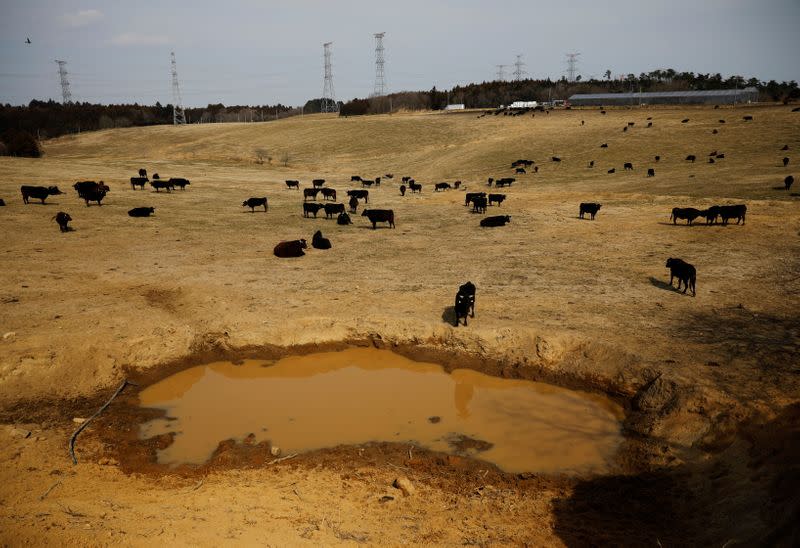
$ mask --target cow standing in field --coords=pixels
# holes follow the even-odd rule
[[[486,193],[484,192],[468,192],[465,196],[465,206],[469,206],[469,205],[475,198],[482,197],[486,197]]]
[[[53,218],[59,226],[61,232],[67,232],[71,230],[68,225],[68,224],[72,219],[68,213],[62,212],[58,212]]]
[[[673,279],[677,277],[679,281],[677,289],[679,292],[682,285],[684,285],[683,293],[685,294],[689,288],[692,292],[692,296],[696,296],[696,270],[694,266],[678,258],[669,258],[666,262],[666,267],[670,269],[670,287],[672,287]]]
[[[336,200],[337,194],[335,189],[329,188],[321,188],[321,193],[324,199]]]
[[[358,200],[355,196],[351,196],[349,202],[350,213],[356,213],[357,211],[358,204]]]
[[[138,185],[142,190],[144,189],[144,185],[150,181],[145,177],[131,177],[130,179],[130,183],[133,190],[135,190]]]
[[[300,240],[284,241],[276,245],[273,252],[276,257],[283,258],[291,258],[300,257],[305,255],[304,249],[307,249],[306,239],[298,239]]]
[[[105,193],[110,192],[110,188],[101,181],[99,183],[92,181],[82,181],[74,184],[73,187],[77,192],[78,196],[85,199],[86,195],[90,193],[103,192]]]
[[[316,200],[317,194],[319,193],[320,189],[314,188],[305,188],[304,190],[303,188],[304,201],[305,201],[309,198]]]
[[[633,164],[629,162],[625,162],[624,164],[624,168],[626,171],[631,170],[633,170]]]
[[[152,214],[154,214],[154,207],[137,207],[128,211],[128,215],[131,217],[148,217]]]
[[[444,191],[444,190],[448,190],[452,187],[449,183],[445,182],[435,183],[435,192]]]
[[[475,285],[468,281],[464,284],[460,286],[455,298],[454,313],[455,311],[455,326],[458,326],[461,318],[463,318],[465,327],[467,324],[467,316],[475,317],[475,297],[476,289]]]
[[[783,167],[785,167],[789,164],[790,160],[790,158],[789,157],[785,157],[782,159]]]
[[[323,179],[315,179],[311,181],[314,188],[320,188],[325,184],[325,180]]]
[[[601,207],[601,204],[597,203],[581,203],[579,207],[579,218],[584,219],[584,214],[589,214],[591,219],[594,220],[597,213]]]
[[[367,187],[368,188],[372,186],[375,182],[376,181],[372,180],[361,179],[361,183],[362,187]]]
[[[367,190],[362,190],[357,189],[353,190],[348,190],[347,193],[348,196],[354,197],[357,199],[364,199],[365,203],[368,203],[369,191]]]
[[[174,187],[179,187],[184,192],[186,186],[191,184],[188,179],[182,178],[170,178],[168,182],[170,184]]]
[[[309,217],[309,214],[313,214],[316,219],[318,211],[324,208],[323,204],[315,203],[303,203],[303,217]]]
[[[411,181],[409,184],[409,187],[412,193],[421,193],[422,188],[422,184]]]
[[[323,206],[325,212],[326,218],[331,218],[335,215],[340,214],[345,212],[345,205],[340,203],[330,204],[325,203]]]
[[[745,224],[745,220],[747,208],[743,203],[739,205],[719,206],[719,213],[723,225],[727,225],[729,220],[735,218],[737,226],[741,221],[741,225]]]
[[[297,180],[286,180],[285,183],[288,189],[292,189],[293,188],[299,190],[299,181]]]
[[[268,202],[266,197],[256,198],[258,197],[251,197],[243,202],[242,207],[251,207],[251,213],[255,213],[254,212],[255,207],[263,207],[265,212],[269,211],[268,210]]]
[[[660,155],[656,155],[654,158],[655,162],[659,162],[661,158]]]
[[[160,189],[165,189],[168,193],[174,188],[172,184],[168,181],[164,181],[155,178],[156,176],[154,175],[154,180],[149,183],[156,191],[156,192],[160,192]]]
[[[677,224],[677,219],[684,219],[687,221],[687,225],[691,225],[692,223],[697,217],[701,216],[702,212],[695,208],[680,208],[676,207],[672,209],[670,218],[673,222],[673,224]]]
[[[46,187],[40,186],[31,186],[23,185],[21,188],[21,192],[24,204],[29,204],[29,198],[40,199],[42,204],[44,204],[47,197],[53,195],[57,195],[64,194],[55,186]]]
[[[589,163],[588,167],[591,168],[593,168],[595,163],[594,160],[591,160]]]
[[[487,209],[487,198],[484,196],[477,196],[472,199],[473,208],[473,212],[478,213],[485,213]]]
[[[362,212],[362,216],[366,216],[372,224],[373,229],[376,229],[376,223],[381,222],[387,222],[391,228],[395,228],[394,218],[394,214],[393,210],[370,209],[366,209]]]
[[[401,184],[399,188],[399,189],[401,196],[404,196],[406,191],[406,186],[403,184]]]
[[[488,205],[492,206],[494,202],[495,203],[499,206],[506,198],[506,194],[489,194],[488,197]]]
[[[687,161],[694,163],[696,160],[696,156],[694,155],[687,155],[686,160]]]
[[[788,192],[789,191],[794,182],[794,178],[792,175],[788,175],[790,176],[785,177],[784,182],[785,188]]]
[[[654,168],[648,168],[647,173],[647,177],[653,177],[655,176],[655,172]]]
[[[142,168],[138,170],[139,177],[147,179],[147,173],[146,169]]]
[[[361,177],[358,175],[352,175],[351,178],[351,182],[359,182],[361,181]]]
[[[106,191],[100,188],[95,188],[91,189],[83,190],[83,198],[88,208],[90,201],[96,201],[99,207],[102,205],[102,201],[106,195]]]

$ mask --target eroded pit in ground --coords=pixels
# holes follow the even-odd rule
[[[219,362],[187,368],[144,389],[139,393],[141,407],[163,409],[164,415],[141,424],[139,435],[142,440],[170,438],[173,442],[156,447],[158,463],[201,465],[209,460],[224,440],[279,447],[284,455],[348,445],[382,442],[411,444],[426,450],[472,457],[489,462],[508,473],[607,473],[623,440],[621,431],[622,409],[606,397],[525,380],[496,378],[469,369],[456,369],[448,373],[437,364],[413,361],[389,351],[370,348],[353,348],[345,350],[286,357],[276,361]]]

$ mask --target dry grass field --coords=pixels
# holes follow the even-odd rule
[[[0,158],[0,294],[0,417],[9,429],[0,429],[0,542],[151,545],[155,542],[213,545],[229,542],[272,544],[390,543],[580,545],[587,543],[641,544],[788,544],[797,539],[800,378],[800,197],[783,189],[785,175],[800,176],[800,115],[783,106],[730,108],[670,108],[556,111],[517,117],[427,113],[341,119],[322,114],[267,123],[117,129],[46,141],[42,160]],[[442,461],[441,456],[405,457],[406,447],[336,448],[270,467],[219,466],[191,474],[171,474],[138,461],[127,463],[112,428],[135,429],[113,413],[86,430],[75,468],[65,452],[73,417],[90,415],[125,377],[149,382],[181,367],[220,357],[240,358],[341,347],[353,344],[391,348],[405,355],[508,377],[535,379],[609,394],[629,410],[624,428],[630,439],[614,476],[581,478],[511,477],[478,462]],[[323,178],[343,196],[354,173],[369,178],[394,173],[370,193],[370,207],[394,209],[397,229],[372,229],[358,211],[350,227],[302,216],[302,192],[287,189],[283,180]],[[515,176],[509,165],[518,158],[535,160],[540,172],[517,176],[502,205],[490,207],[488,215],[509,214],[512,222],[503,228],[484,228],[464,204],[465,191],[487,191],[486,178]],[[669,221],[671,208],[747,203],[746,225],[676,226]],[[192,182],[185,192],[133,191],[127,181],[141,167],[165,177],[186,177]],[[333,241],[332,251],[310,250],[300,259],[277,259],[271,251],[280,240],[310,238],[317,229]],[[669,289],[665,259],[680,256],[698,270],[696,298]],[[453,327],[450,308],[457,287],[469,279],[477,286],[476,316],[467,327]],[[112,188],[101,207],[87,207],[70,186],[79,180],[103,180]],[[399,468],[416,483],[418,495],[380,504]],[[20,184],[58,185],[65,194],[23,206],[19,190]],[[578,205],[585,200],[603,203],[595,221],[577,219]],[[422,194],[399,195],[400,177],[408,174],[424,185]],[[74,231],[62,234],[51,218],[60,210],[71,214]],[[240,207],[250,197],[269,197],[269,213]],[[153,218],[129,219],[128,208],[155,206]],[[434,193],[434,182],[461,180],[463,189]],[[13,437],[12,426],[35,432],[27,439]],[[256,150],[264,150],[273,160],[256,164]],[[120,467],[95,464],[104,457],[121,461]],[[712,150],[726,157],[707,164]]]

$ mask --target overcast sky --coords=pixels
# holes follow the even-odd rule
[[[531,0],[396,0],[391,2],[351,0],[226,1],[190,0],[0,0],[0,103],[27,104],[32,98],[60,100],[61,92],[55,59],[66,60],[74,100],[96,102],[171,103],[170,51],[175,51],[184,106],[204,106],[209,103],[302,105],[307,99],[323,95],[323,42],[332,41],[334,85],[337,99],[367,96],[374,89],[374,32],[385,32],[386,79],[390,91],[430,89],[495,79],[496,64],[512,65],[521,53],[529,76],[559,78],[564,74],[566,52],[580,52],[578,71],[585,79],[611,70],[614,75],[645,72],[659,68],[751,76],[766,80],[800,80],[800,0],[567,0],[542,2]]]

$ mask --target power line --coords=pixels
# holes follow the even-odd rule
[[[505,79],[505,75],[504,70],[507,65],[502,64],[498,64],[497,66],[496,64],[497,70],[496,76],[497,80],[498,81],[504,81]]]
[[[58,65],[58,70],[60,78],[60,83],[62,90],[62,100],[64,104],[72,103],[72,97],[70,89],[70,84],[68,80],[67,75],[66,66],[67,62],[62,60],[54,60]]]
[[[331,50],[332,42],[323,43],[324,51],[324,77],[323,96],[321,108],[321,112],[325,113],[334,112],[338,112],[338,105],[335,99],[335,96],[333,82],[331,58]]]
[[[174,52],[171,52],[171,64],[172,84],[173,106],[173,121],[174,125],[181,125],[186,124],[186,120],[184,110],[182,104],[182,100],[179,86],[175,55]]]
[[[566,53],[567,61],[567,78],[569,82],[574,82],[576,77],[577,72],[577,68],[578,56],[580,56],[580,53]]]
[[[387,88],[385,80],[385,64],[383,38],[385,36],[385,32],[373,34],[376,40],[376,46],[375,50],[376,56],[376,70],[374,91],[372,96],[382,96],[387,94]]]
[[[518,54],[516,57],[517,59],[515,63],[514,62],[515,69],[513,73],[515,81],[519,81],[522,79],[522,75],[528,73],[521,68],[526,64],[522,60],[522,54]]]

